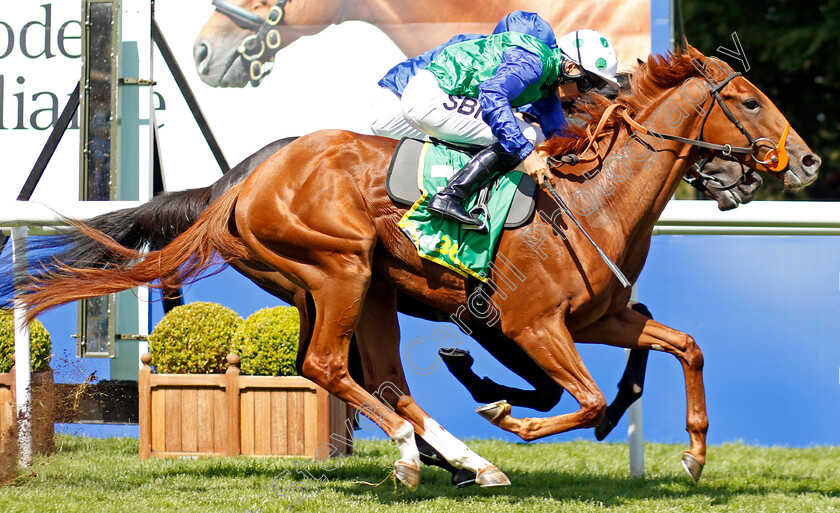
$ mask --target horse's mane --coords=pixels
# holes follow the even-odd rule
[[[622,88],[615,102],[625,107],[628,114],[632,117],[656,100],[663,90],[677,87],[687,79],[701,75],[691,62],[693,58],[703,59],[702,54],[690,48],[690,54],[684,54],[650,55],[646,62],[640,62],[630,76],[628,86]],[[594,131],[604,112],[613,102],[598,93],[591,93],[584,98],[577,101],[573,108],[574,115],[584,123],[568,123],[564,135],[555,136],[539,146],[539,150],[554,156],[583,153],[588,143],[586,132],[587,125]],[[621,113],[614,112],[607,121],[598,139],[609,137],[621,124]]]

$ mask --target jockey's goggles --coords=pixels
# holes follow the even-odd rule
[[[583,80],[577,79],[577,85],[578,89],[581,93],[585,93],[593,89],[601,89],[605,88],[609,85],[607,81],[600,77],[591,74],[584,70],[582,74]]]
[[[579,65],[575,63],[581,71],[581,73],[574,75],[569,75],[566,71],[564,66],[561,67],[561,72],[556,83],[561,84],[572,81],[576,82],[578,91],[582,94],[594,89],[602,89],[610,85],[607,81],[600,77],[589,73]]]

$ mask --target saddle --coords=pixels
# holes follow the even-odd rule
[[[425,141],[409,138],[402,138],[396,147],[389,167],[386,179],[386,190],[390,198],[396,203],[411,206],[419,200],[422,194],[418,184],[418,168],[422,151]],[[520,180],[505,221],[504,228],[508,229],[520,227],[530,221],[534,214],[537,186],[533,179],[526,175]],[[479,195],[487,195],[493,184],[493,180],[478,191]],[[463,147],[457,150],[464,151]]]

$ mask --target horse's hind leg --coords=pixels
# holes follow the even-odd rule
[[[332,223],[322,223],[316,218],[311,221],[318,229],[305,225],[303,217],[291,215],[284,204],[278,203],[273,195],[261,195],[248,189],[250,181],[244,187],[236,212],[236,228],[251,251],[265,264],[276,270],[287,280],[309,292],[315,317],[311,330],[311,339],[301,366],[302,374],[335,395],[366,416],[383,429],[399,449],[401,457],[395,464],[396,476],[412,490],[419,484],[419,455],[415,442],[412,424],[395,413],[354,381],[349,374],[348,361],[350,341],[360,315],[371,277],[370,261],[375,241],[375,231],[363,208],[354,208],[352,194],[346,194],[341,210],[333,211]]]
[[[331,285],[336,294],[326,294],[319,291],[312,291],[316,312],[313,335],[302,366],[303,375],[319,384],[369,418],[383,429],[399,449],[401,457],[395,464],[397,478],[414,490],[419,483],[419,454],[414,439],[414,430],[411,424],[399,416],[374,396],[355,383],[350,376],[348,362],[350,341],[362,304],[357,298],[363,298],[365,294],[364,285],[355,280],[343,283],[332,276]],[[343,302],[338,296],[344,296]]]
[[[468,469],[476,474],[475,482],[484,487],[509,485],[510,481],[499,469],[470,449],[462,442],[438,425],[412,398],[405,377],[399,353],[399,330],[397,314],[396,292],[390,284],[373,281],[365,299],[364,309],[355,331],[359,347],[367,387],[379,399],[393,408],[399,415],[412,423],[416,432],[441,455],[455,467]]]
[[[297,358],[297,367],[299,374],[312,336],[310,327],[314,325],[315,313],[311,295],[301,290],[293,297],[300,315],[301,338]],[[475,474],[468,470],[469,476],[464,475],[464,470],[455,468],[436,451],[415,432],[415,441],[423,464],[437,466],[446,470],[453,474],[453,483],[457,486],[466,486],[475,482]],[[375,395],[384,382],[376,380],[373,388],[368,387],[367,383],[377,379],[375,375],[365,378],[358,340],[365,324],[364,319],[364,312],[371,309],[363,309],[363,314],[351,340],[349,360],[349,371],[352,379],[367,390]],[[369,364],[367,373],[371,373],[371,368]],[[369,289],[368,294],[377,294]],[[369,295],[366,299],[366,303],[370,301]],[[375,343],[374,338],[371,343]]]

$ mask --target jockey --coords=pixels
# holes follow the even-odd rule
[[[618,86],[615,76],[618,64],[613,46],[604,36],[593,30],[578,30],[561,37],[555,49],[529,34],[505,32],[448,46],[424,69],[419,70],[404,89],[401,102],[404,117],[412,127],[430,136],[454,143],[484,146],[429,202],[429,210],[467,225],[480,226],[480,221],[470,216],[462,202],[495,176],[512,170],[522,161],[526,172],[542,186],[550,173],[546,161],[534,151],[534,146],[549,137],[561,133],[565,124],[561,102],[574,100],[589,90],[609,85]],[[530,103],[540,126],[534,126],[514,116],[513,109]]]
[[[404,118],[400,101],[403,92],[408,82],[419,70],[423,69],[446,48],[451,45],[467,41],[487,37],[480,34],[460,34],[453,37],[448,41],[420,55],[402,62],[392,68],[379,82],[380,89],[374,98],[371,107],[373,118],[371,129],[374,134],[397,139],[408,137],[419,139],[428,139],[427,135],[411,126]],[[527,34],[538,38],[551,48],[557,48],[556,39],[550,24],[537,14],[520,10],[509,13],[496,26],[494,34],[509,31]]]

